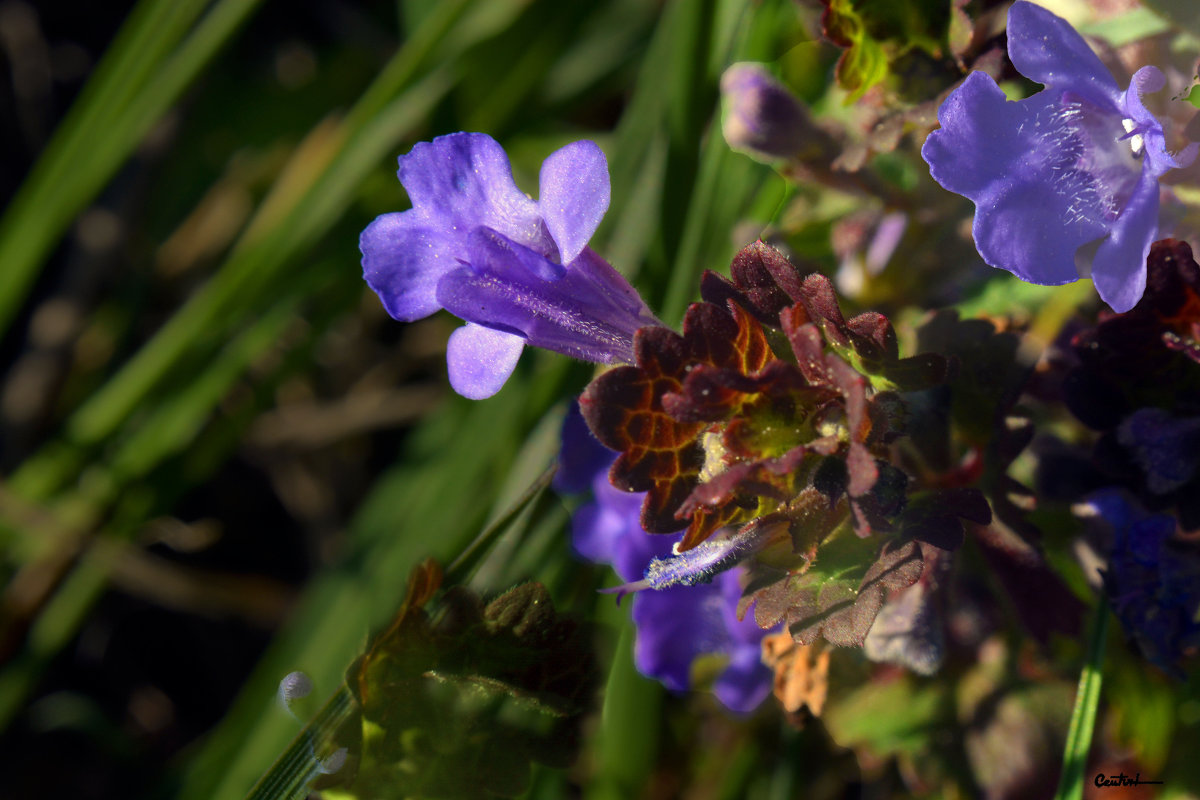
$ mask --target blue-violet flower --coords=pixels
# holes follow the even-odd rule
[[[1118,440],[1126,449],[1145,476],[1147,488],[1155,495],[1165,495],[1180,489],[1191,481],[1200,465],[1200,417],[1178,417],[1160,408],[1149,407],[1137,410],[1122,422],[1117,431]]]
[[[724,108],[722,130],[725,140],[732,148],[766,160],[784,159],[796,156],[805,146],[812,128],[805,110],[797,98],[759,63],[739,62],[726,69],[721,78],[720,86]]]
[[[1043,8],[1023,0],[1012,5],[1008,17],[1008,56],[1021,74],[1045,86],[1045,90],[1025,99],[1011,103],[990,76],[974,71],[945,101],[937,114],[942,127],[930,135],[921,150],[935,180],[945,188],[971,199],[977,205],[972,234],[983,260],[1034,284],[1059,285],[1090,275],[1101,298],[1119,313],[1133,308],[1145,289],[1148,248],[1159,236],[1159,178],[1170,169],[1188,166],[1198,151],[1194,142],[1173,156],[1167,149],[1162,124],[1143,106],[1141,95],[1163,89],[1166,79],[1155,66],[1140,68],[1124,92],[1081,36],[1067,22]]]
[[[1130,501],[1117,489],[1105,489],[1090,495],[1085,505],[1112,530],[1112,551],[1104,583],[1115,613],[1148,660],[1171,673],[1182,677],[1178,663],[1181,657],[1200,649],[1200,558],[1190,549],[1172,547],[1171,540],[1178,526],[1171,515],[1148,513]]]
[[[452,388],[465,396],[478,400],[498,392],[512,372],[526,343],[597,363],[631,362],[634,331],[657,320],[621,274],[586,246],[609,205],[610,186],[605,156],[592,141],[576,141],[548,156],[540,171],[540,198],[535,202],[516,188],[507,156],[495,140],[481,133],[457,133],[419,144],[399,160],[398,175],[414,206],[408,211],[381,215],[365,229],[360,239],[365,280],[380,297],[390,316],[403,321],[415,321],[443,308],[468,322],[451,336],[446,352]]]
[[[739,620],[736,611],[742,592],[737,569],[719,572],[708,583],[680,584],[635,593],[632,615],[636,628],[635,665],[641,673],[658,680],[673,692],[689,689],[693,662],[702,655],[726,656],[729,660],[711,689],[724,706],[737,713],[748,713],[758,706],[771,691],[774,672],[762,663],[761,642],[767,632],[755,625],[752,613]],[[591,562],[611,564],[623,581],[636,581],[648,572],[655,560],[670,561],[675,537],[649,534],[640,526],[640,507],[645,494],[622,492],[607,481],[607,468],[615,457],[593,439],[575,408],[564,426],[564,450],[574,454],[559,467],[558,486],[579,486],[581,476],[561,474],[570,465],[591,470],[594,500],[578,509],[573,518],[573,544],[576,552]],[[590,447],[608,457],[599,460],[580,455]]]

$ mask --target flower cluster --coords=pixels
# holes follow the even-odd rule
[[[812,115],[840,95],[804,87],[813,112],[774,75],[797,75],[798,65],[733,64],[721,78],[722,130],[728,146],[761,161],[794,189],[760,235],[720,271],[706,270],[678,328],[664,325],[616,270],[589,246],[610,202],[607,162],[595,143],[575,141],[545,159],[537,200],[518,191],[505,153],[487,135],[459,133],[417,145],[399,164],[412,209],[379,217],[361,236],[364,276],[394,318],[410,321],[444,309],[466,321],[448,344],[449,381],[460,394],[481,399],[501,389],[526,343],[599,364],[566,416],[554,487],[573,508],[570,543],[576,556],[614,572],[596,583],[630,610],[636,669],[675,692],[705,688],[735,714],[749,714],[773,693],[792,723],[820,714],[834,741],[875,757],[925,758],[857,730],[886,704],[919,709],[921,730],[962,733],[961,759],[977,762],[963,791],[1017,797],[1050,780],[1039,755],[1069,718],[1071,682],[1055,666],[1054,636],[1081,637],[1088,597],[1062,565],[1077,556],[1145,659],[1177,676],[1200,651],[1200,272],[1187,243],[1162,237],[1161,205],[1175,200],[1159,179],[1193,161],[1198,144],[1173,152],[1168,122],[1148,111],[1146,95],[1166,86],[1163,72],[1144,66],[1124,85],[1065,21],[1033,3],[953,5],[947,20],[892,17],[848,1],[824,4],[824,34],[845,50],[837,74],[856,105],[839,118]],[[969,207],[951,192],[974,202],[974,247],[985,262],[1034,284],[1058,285],[1089,277],[1103,302],[1065,309],[1076,294],[1013,288],[1008,276],[958,281],[978,260],[962,232]],[[1033,742],[1012,775],[983,777],[994,742]],[[1043,87],[1021,100],[997,82],[1013,71]],[[911,179],[919,148],[934,181]],[[667,226],[650,257],[673,251]],[[997,27],[1007,5],[1008,37],[983,35]]]
[[[738,612],[752,613],[760,626],[770,628],[783,622],[799,644],[862,645],[887,597],[917,582],[938,553],[956,548],[963,535],[960,519],[986,524],[991,513],[979,492],[958,488],[922,493],[892,461],[891,444],[903,435],[910,412],[901,394],[936,385],[947,376],[948,362],[934,353],[900,359],[895,334],[886,317],[870,312],[846,320],[826,277],[800,274],[779,252],[760,242],[743,249],[731,266],[732,281],[708,272],[700,283],[704,302],[693,304],[685,316],[682,335],[662,328],[642,328],[635,338],[636,364],[610,369],[591,382],[580,401],[584,416],[599,441],[620,453],[609,472],[612,485],[629,492],[645,492],[640,521],[645,530],[661,533],[685,530],[674,558],[653,566],[633,588],[662,588],[710,578],[735,563],[748,563],[749,578]],[[777,356],[771,341],[783,342],[787,351]]]
[[[608,477],[576,520],[576,548],[589,559],[613,564],[629,591],[649,591],[634,604],[639,667],[676,690],[689,684],[692,661],[707,653],[730,658],[713,688],[728,707],[746,711],[761,701],[771,681],[759,653],[763,632],[785,623],[796,644],[862,645],[888,599],[927,576],[915,590],[897,598],[869,653],[930,672],[940,658],[928,597],[933,565],[962,540],[962,519],[986,524],[991,513],[978,491],[959,488],[925,492],[892,462],[891,444],[904,435],[909,412],[902,394],[942,383],[950,364],[935,353],[902,359],[891,323],[877,312],[844,318],[830,280],[819,274],[803,275],[778,251],[758,241],[736,255],[729,280],[706,272],[699,301],[688,309],[681,334],[659,325],[630,287],[585,246],[604,206],[595,147],[581,142],[553,154],[543,168],[541,202],[518,197],[501,150],[488,137],[462,134],[420,146],[402,160],[400,176],[414,198],[414,210],[379,218],[363,235],[364,270],[393,316],[409,319],[442,306],[469,321],[448,347],[451,379],[458,390],[474,397],[495,391],[511,369],[491,343],[533,343],[602,363],[625,362],[597,376],[579,400],[591,434],[610,450]],[[777,646],[771,659],[781,674],[808,651],[785,658]],[[567,437],[566,445],[595,470],[596,457]],[[563,196],[574,168],[583,197]],[[682,539],[651,535],[682,531]]]
[[[1190,165],[1198,149],[1194,142],[1175,155],[1168,151],[1162,123],[1144,106],[1141,95],[1162,90],[1165,76],[1154,66],[1142,67],[1123,91],[1080,35],[1067,23],[1042,7],[1020,0],[1009,11],[1007,35],[1009,57],[1022,75],[1045,86],[1044,90],[1022,101],[1009,101],[994,80],[982,72],[972,72],[937,112],[941,128],[929,136],[921,150],[935,180],[947,189],[971,199],[977,207],[972,233],[983,260],[1032,283],[1058,286],[1090,275],[1101,298],[1118,312],[1135,306],[1146,285],[1145,261],[1152,242],[1159,238],[1159,178],[1170,170]]]

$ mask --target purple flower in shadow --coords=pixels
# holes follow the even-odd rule
[[[1068,23],[1043,8],[1023,0],[1012,5],[1008,18],[1008,51],[1019,72],[1046,89],[1024,100],[1010,102],[989,75],[974,71],[938,110],[941,129],[930,134],[921,151],[935,180],[945,188],[969,198],[977,205],[972,234],[983,260],[1033,284],[1062,285],[1090,275],[1102,299],[1119,313],[1131,309],[1142,295],[1146,281],[1146,259],[1152,242],[1159,238],[1159,178],[1170,169],[1188,166],[1198,151],[1195,143],[1174,156],[1167,151],[1162,124],[1143,106],[1141,95],[1163,89],[1166,79],[1156,67],[1142,67],[1124,92],[1078,33]]]
[[[638,295],[615,269],[586,246],[609,205],[609,178],[604,154],[590,140],[571,143],[547,157],[540,171],[541,198],[535,202],[516,188],[507,156],[495,140],[481,133],[457,133],[419,144],[399,160],[398,175],[414,206],[409,211],[380,215],[360,236],[364,277],[392,317],[405,322],[423,318],[443,308],[468,322],[451,336],[447,350],[449,378],[456,391],[475,400],[499,391],[514,369],[524,344],[530,344],[598,363],[632,362],[632,336],[639,327],[658,322]]]
[[[742,594],[737,568],[711,575],[711,582],[677,582],[667,588],[654,588],[634,594],[632,616],[636,628],[635,663],[639,671],[658,680],[674,692],[690,689],[692,664],[701,655],[727,656],[728,662],[712,686],[713,692],[724,705],[736,713],[748,713],[759,705],[771,691],[773,672],[761,662],[761,641],[766,633],[753,622],[753,613],[738,621],[735,609]],[[622,580],[633,583],[650,574],[654,564],[671,563],[674,537],[646,533],[639,523],[643,493],[625,493],[608,484],[607,471],[615,456],[592,438],[575,406],[564,424],[564,457],[556,484],[565,488],[582,486],[586,472],[590,472],[594,500],[578,509],[572,521],[572,543],[577,553],[591,562],[611,564]]]
[[[1150,407],[1137,410],[1122,422],[1116,436],[1145,476],[1147,488],[1155,495],[1164,495],[1182,488],[1192,480],[1200,464],[1200,417],[1178,417],[1162,409]]]
[[[1086,506],[1111,529],[1112,545],[1109,567],[1104,575],[1104,584],[1115,613],[1147,659],[1170,673],[1182,677],[1178,662],[1182,655],[1198,652],[1200,645],[1200,557],[1193,549],[1171,543],[1177,527],[1175,518],[1168,515],[1147,513],[1116,490],[1110,489],[1095,493],[1087,499]]]

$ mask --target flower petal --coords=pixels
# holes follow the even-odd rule
[[[1163,495],[1177,490],[1189,483],[1200,466],[1200,417],[1177,417],[1162,408],[1148,407],[1139,409],[1121,423],[1117,431],[1118,440],[1127,450],[1144,475],[1148,489],[1154,494]]]
[[[1007,32],[1009,57],[1019,72],[1027,78],[1055,89],[1069,91],[1100,107],[1115,110],[1119,107],[1121,93],[1111,74],[1082,37],[1066,21],[1038,5],[1022,1],[1014,4],[1009,11]]]
[[[1008,270],[1022,280],[1039,285],[1059,285],[1072,282],[1080,278],[1074,261],[1077,248],[1104,235],[1104,228],[1093,220],[1072,216],[1075,211],[1068,197],[1058,194],[1044,181],[1026,180],[995,196],[990,204],[978,203],[972,230],[978,251],[988,265]]]
[[[542,163],[539,182],[539,206],[547,227],[559,250],[561,263],[565,264],[575,259],[587,244],[607,209],[610,201],[610,181],[605,155],[593,141],[582,140],[570,144],[553,153]]]
[[[920,153],[930,167],[931,176],[944,188],[979,202],[978,198],[995,193],[996,189],[1025,158],[1031,147],[1035,147],[1032,127],[1027,134],[1021,126],[1029,115],[1019,103],[1010,103],[995,81],[985,73],[976,71],[970,74],[939,108],[937,116],[942,128],[929,134]]]
[[[551,277],[563,268],[491,229],[481,228],[472,233],[468,250],[469,264],[447,273],[438,283],[437,300],[450,312],[467,321],[523,334],[529,344],[595,363],[633,362],[633,336],[638,328],[655,321],[638,299],[642,314],[634,314],[618,303],[628,298],[610,293],[611,287],[587,270],[595,265],[577,258],[557,280]]]
[[[415,145],[410,153],[400,158],[399,177],[416,209],[420,211],[430,227],[465,245],[468,232],[481,225],[492,228],[552,259],[557,259],[557,249],[545,230],[537,204],[518,189],[514,182],[508,158],[501,146],[488,135],[477,133],[456,133]]]
[[[599,563],[611,563],[622,580],[631,581],[640,577],[649,561],[663,549],[669,554],[671,544],[670,537],[654,537],[644,531],[639,524],[640,508],[645,494],[623,492],[612,486],[607,479],[607,469],[601,469],[593,481],[595,501],[580,508],[574,515],[572,525],[572,543],[576,552],[588,560]]]
[[[1077,248],[1104,235],[1108,225],[1091,176],[1077,168],[1078,155],[1068,141],[1075,135],[1054,92],[1043,92],[1020,102],[1009,102],[991,77],[976,71],[945,101],[938,113],[942,128],[929,136],[921,150],[933,177],[945,188],[970,198],[978,207],[972,228],[978,252],[989,265],[1011,271],[1021,279],[1042,285],[1058,285],[1079,279],[1074,260]]]
[[[1146,262],[1150,248],[1158,233],[1159,189],[1157,178],[1150,169],[1145,168],[1131,196],[1111,230],[1109,237],[1100,245],[1092,263],[1092,279],[1100,296],[1114,311],[1125,312],[1132,308],[1141,298],[1146,286]]]
[[[768,633],[755,623],[753,613],[749,610],[740,621],[737,617],[737,608],[743,592],[737,572],[725,572],[716,578],[724,599],[724,624],[730,637],[729,664],[713,684],[713,691],[722,703],[736,713],[749,713],[759,705],[771,691],[774,672],[762,662],[762,639]]]
[[[493,395],[501,389],[515,368],[524,344],[522,337],[469,323],[452,333],[447,345],[447,359],[450,384],[457,393],[472,400],[484,399]]]
[[[691,665],[695,658],[705,653],[723,653],[729,645],[722,618],[724,600],[718,587],[713,585],[694,586],[639,593],[634,600],[632,617],[637,629],[635,645],[635,664],[642,673],[656,678],[673,691],[683,691],[689,689]]]
[[[445,273],[459,265],[455,258],[457,246],[426,225],[415,211],[380,215],[360,235],[364,279],[379,296],[389,314],[397,320],[412,321],[426,317],[441,308],[436,298],[436,283]]]
[[[1198,147],[1196,143],[1192,143],[1174,156],[1167,149],[1162,124],[1145,106],[1141,99],[1142,95],[1159,91],[1165,87],[1166,81],[1161,71],[1154,66],[1146,66],[1138,70],[1134,75],[1124,97],[1124,112],[1135,125],[1134,130],[1141,138],[1150,167],[1156,177],[1162,175],[1170,169],[1187,167],[1195,159]]]
[[[565,415],[561,430],[561,445],[556,472],[551,485],[559,493],[578,494],[588,491],[598,478],[608,485],[604,477],[614,458],[614,452],[600,443],[591,432],[583,417],[577,400],[572,400]],[[594,561],[608,561],[609,557],[594,557],[584,553],[585,557]],[[640,506],[641,496],[635,498]]]
[[[713,692],[722,703],[734,713],[747,714],[755,710],[772,691],[773,672],[761,662],[761,644],[736,646],[732,651],[728,665],[713,685]]]

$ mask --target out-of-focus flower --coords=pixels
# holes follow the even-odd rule
[[[864,654],[873,661],[895,663],[922,675],[934,675],[941,666],[945,649],[943,623],[935,603],[930,583],[919,580],[884,605],[864,641]]]
[[[1189,165],[1198,151],[1194,143],[1175,155],[1168,152],[1161,123],[1142,105],[1141,94],[1162,90],[1166,79],[1156,67],[1142,67],[1124,92],[1083,39],[1068,23],[1041,7],[1024,1],[1013,4],[1008,17],[1008,48],[1011,61],[1023,75],[1046,86],[1044,90],[1024,100],[1009,102],[994,80],[982,72],[973,72],[938,110],[941,129],[931,134],[921,150],[934,178],[944,187],[970,199],[977,205],[972,234],[984,261],[1037,285],[1060,285],[1090,275],[1102,299],[1119,313],[1136,305],[1146,285],[1146,259],[1152,242],[1159,238],[1159,178],[1168,170]]]
[[[532,200],[516,187],[506,154],[497,142],[483,133],[457,133],[416,145],[400,162],[398,175],[413,202],[412,210],[381,215],[365,229],[360,239],[365,281],[377,292],[390,316],[403,321],[417,320],[444,308],[469,323],[452,335],[446,351],[451,385],[462,395],[479,400],[498,391],[512,372],[525,343],[603,364],[632,361],[633,332],[658,321],[620,274],[586,246],[609,204],[609,181],[605,156],[593,142],[579,140],[555,152],[541,165],[539,201]]]
[[[1128,312],[1120,314],[1102,313],[1095,325],[1074,330],[1063,358],[1070,367],[1062,384],[1065,405],[1084,424],[1101,433],[1087,457],[1064,451],[1054,456],[1063,462],[1057,466],[1046,463],[1040,470],[1044,479],[1041,491],[1061,492],[1066,500],[1102,487],[1119,486],[1131,492],[1144,507],[1172,513],[1185,533],[1200,531],[1200,362],[1192,351],[1200,352],[1200,270],[1187,243],[1169,239],[1155,242],[1147,260],[1147,288],[1140,302]]]
[[[769,161],[795,157],[806,145],[806,135],[812,128],[806,112],[796,97],[760,64],[744,62],[731,65],[722,75],[720,86],[724,107],[722,130],[725,140],[732,148]]]
[[[1105,588],[1111,600],[1114,611],[1147,659],[1173,674],[1180,675],[1178,662],[1184,655],[1194,655],[1200,647],[1200,557],[1195,552],[1171,545],[1171,539],[1176,530],[1176,520],[1168,515],[1147,513],[1116,490],[1106,490],[1092,494],[1084,507],[1104,521],[1112,532],[1112,549],[1109,567],[1104,576]]]
[[[909,215],[902,211],[892,211],[884,213],[877,209],[869,209],[861,212],[853,213],[834,225],[832,241],[835,254],[839,259],[839,265],[834,280],[839,293],[845,296],[858,297],[871,279],[881,274],[891,260],[902,240],[909,224]]]
[[[691,688],[693,661],[702,656],[725,656],[729,661],[711,687],[716,697],[732,711],[746,714],[758,706],[771,691],[773,673],[761,662],[761,641],[766,632],[756,626],[750,613],[738,621],[736,610],[742,591],[736,569],[719,573],[709,582],[638,592],[633,599],[632,617],[636,628],[635,663],[639,671],[658,680],[675,692]],[[593,476],[594,500],[577,510],[572,522],[574,550],[590,561],[611,564],[622,579],[631,583],[641,578],[656,560],[670,560],[675,537],[649,534],[640,526],[639,517],[643,494],[623,492],[610,485],[605,474],[614,454],[610,454]],[[596,461],[578,455],[587,449],[604,450],[589,432],[575,409],[564,426],[564,450],[572,451],[571,474]],[[578,486],[580,475],[568,474],[559,485]]]
[[[1134,461],[1144,474],[1149,491],[1157,495],[1165,495],[1182,487],[1191,481],[1200,463],[1200,417],[1177,417],[1160,408],[1144,408],[1136,411],[1121,424],[1117,432],[1118,441],[1130,452]]]

